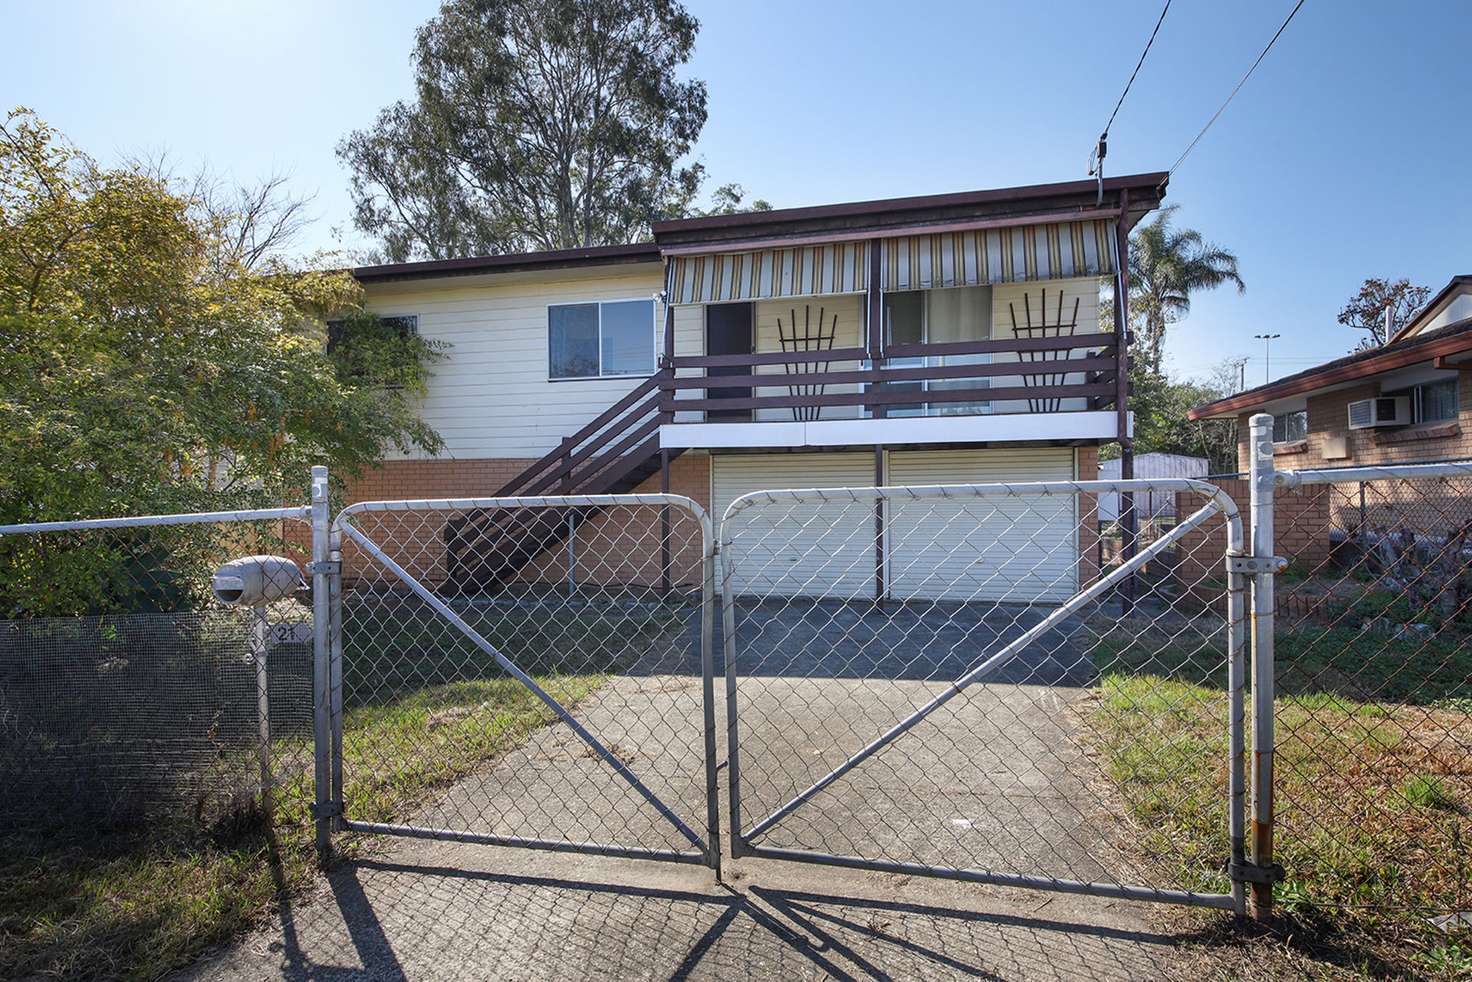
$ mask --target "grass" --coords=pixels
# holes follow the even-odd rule
[[[275,822],[251,811],[208,826],[186,821],[89,831],[19,830],[0,833],[0,978],[39,977],[153,979],[186,964],[205,950],[261,923],[277,900],[309,888],[316,878],[311,819],[312,780],[309,768],[278,776]],[[355,818],[370,821],[403,820],[451,785],[525,741],[555,717],[546,705],[427,611],[379,619],[365,608],[345,626],[344,796]],[[524,616],[503,609],[479,612],[478,628],[515,657],[565,706],[573,706],[661,639],[667,642],[679,619],[667,611],[633,612],[600,622],[587,616]],[[279,740],[273,752],[281,759],[311,761],[310,744],[299,740]],[[568,663],[574,651],[601,650],[602,670]],[[340,835],[334,845],[348,851],[363,848],[364,839]]]
[[[1266,958],[1289,972],[1316,977],[1472,978],[1472,930],[1447,934],[1428,923],[1432,912],[1472,909],[1472,721],[1456,706],[1472,677],[1464,663],[1437,653],[1427,661],[1409,644],[1395,666],[1380,646],[1356,668],[1353,686],[1331,677],[1328,689],[1312,689],[1310,667],[1344,639],[1298,638],[1285,645],[1280,634],[1280,675],[1291,683],[1277,703],[1277,856],[1289,877],[1275,888],[1282,917]],[[1099,695],[1089,718],[1106,775],[1136,822],[1140,850],[1160,865],[1162,876],[1188,887],[1223,893],[1230,886],[1219,867],[1229,848],[1226,833],[1227,712],[1219,654],[1169,649],[1170,642],[1146,636],[1105,651]],[[1420,705],[1346,699],[1345,688],[1400,692],[1412,688],[1402,675],[1413,675]],[[1213,971],[1229,975],[1243,969],[1217,966]],[[1163,676],[1164,664],[1180,668]],[[1260,962],[1251,970],[1269,974]]]

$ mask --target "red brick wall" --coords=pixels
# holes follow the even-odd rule
[[[1458,374],[1458,419],[1404,428],[1348,430],[1348,404],[1352,401],[1380,396],[1380,384],[1373,382],[1311,397],[1307,400],[1308,436],[1301,444],[1281,448],[1275,455],[1275,466],[1280,469],[1299,469],[1423,462],[1472,457],[1472,370],[1460,370]],[[1239,416],[1238,437],[1238,467],[1244,474],[1248,468],[1249,413]],[[1347,444],[1348,457],[1330,458],[1325,456],[1327,440],[1333,436],[1345,436]]]
[[[659,508],[634,507],[612,510],[580,525],[574,539],[575,574],[583,582],[654,585],[660,581],[661,564]],[[495,459],[390,461],[348,485],[347,501],[492,497],[504,484],[531,463],[530,459]],[[412,511],[362,514],[355,524],[417,578],[438,584],[446,577],[445,525],[450,512]],[[700,537],[697,523],[676,510],[671,519],[671,559],[673,583],[687,585],[699,583]],[[710,475],[709,456],[688,454],[672,461],[670,491],[709,507]],[[567,574],[566,543],[561,541],[530,563],[518,579],[524,582],[564,582]],[[345,542],[344,551],[345,572],[371,567]],[[657,472],[635,490],[646,493],[659,492],[661,479]]]
[[[1328,560],[1329,555],[1330,507],[1331,497],[1322,486],[1292,490],[1277,489],[1274,512],[1275,554],[1292,560],[1300,571],[1313,570]],[[1183,535],[1178,544],[1179,574],[1186,585],[1224,578],[1223,563],[1226,547],[1226,522],[1214,516],[1203,525]],[[1214,482],[1232,496],[1242,517],[1244,533],[1250,546],[1251,524],[1249,507],[1250,489],[1247,479],[1226,479]],[[1196,511],[1206,503],[1200,495],[1183,491],[1176,496],[1177,515],[1183,518]]]

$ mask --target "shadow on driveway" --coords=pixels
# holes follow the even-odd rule
[[[798,871],[807,883],[835,880],[831,889],[714,884],[705,871],[641,866],[646,884],[607,883],[571,876],[482,871],[365,859],[341,864],[328,878],[329,887],[228,953],[197,967],[188,977],[200,979],[412,979],[445,978],[548,979],[1010,979],[1136,979],[1162,976],[1176,949],[1177,937],[1119,925],[1139,922],[1134,910],[1085,919],[1052,906],[1048,895],[1012,894],[896,878],[864,885],[837,871]],[[762,881],[780,881],[771,864],[763,864]]]

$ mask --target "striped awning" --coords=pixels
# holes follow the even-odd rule
[[[862,293],[868,289],[868,242],[832,243],[746,252],[705,254],[672,257],[671,304],[696,304],[829,294]]]
[[[907,236],[883,240],[883,287],[886,292],[1077,277],[1110,275],[1114,272],[1113,245],[1114,220],[1089,220]]]
[[[882,264],[881,286],[886,292],[1105,275],[1114,273],[1113,244],[1116,221],[1110,218],[980,228],[724,253],[699,253],[669,256],[670,300],[671,304],[699,304],[832,294],[864,293],[868,287],[869,248],[880,247]]]

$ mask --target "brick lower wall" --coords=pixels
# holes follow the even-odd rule
[[[1331,498],[1325,488],[1316,486],[1292,490],[1279,489],[1275,495],[1275,554],[1290,559],[1300,571],[1316,569],[1328,560],[1330,550]],[[1184,534],[1178,544],[1179,563],[1178,573],[1186,585],[1224,580],[1223,561],[1226,549],[1226,524],[1220,517],[1214,517],[1203,525]],[[1249,482],[1245,479],[1226,479],[1213,482],[1231,495],[1242,517],[1244,535],[1251,535]],[[1205,503],[1200,495],[1185,492],[1176,494],[1177,516],[1184,517],[1198,510]]]
[[[1348,403],[1382,395],[1379,383],[1374,382],[1309,397],[1306,404],[1308,428],[1307,437],[1300,445],[1284,446],[1275,455],[1275,467],[1295,470],[1350,466],[1365,466],[1472,458],[1472,370],[1460,370],[1458,374],[1458,419],[1401,428],[1379,428],[1352,430],[1348,429]],[[1238,417],[1238,468],[1244,474],[1248,468],[1249,413]],[[1335,437],[1345,437],[1347,457],[1327,457],[1328,443]]]
[[[661,580],[662,565],[660,508],[652,506],[628,507],[608,511],[578,525],[573,542],[574,580],[584,583],[616,583],[626,585],[657,585]],[[532,463],[532,459],[393,460],[349,483],[345,502],[481,497],[492,497],[505,483]],[[356,525],[415,577],[431,584],[445,581],[447,574],[445,528],[452,513],[422,510],[362,514]],[[672,583],[683,588],[699,584],[700,538],[697,522],[673,509],[670,528]],[[688,454],[671,462],[670,493],[687,496],[708,510],[710,499],[709,456]],[[533,560],[516,579],[524,583],[565,583],[568,575],[567,542],[559,541]],[[377,565],[344,543],[345,573],[363,575]],[[662,479],[657,472],[634,490],[644,493],[659,492]]]

